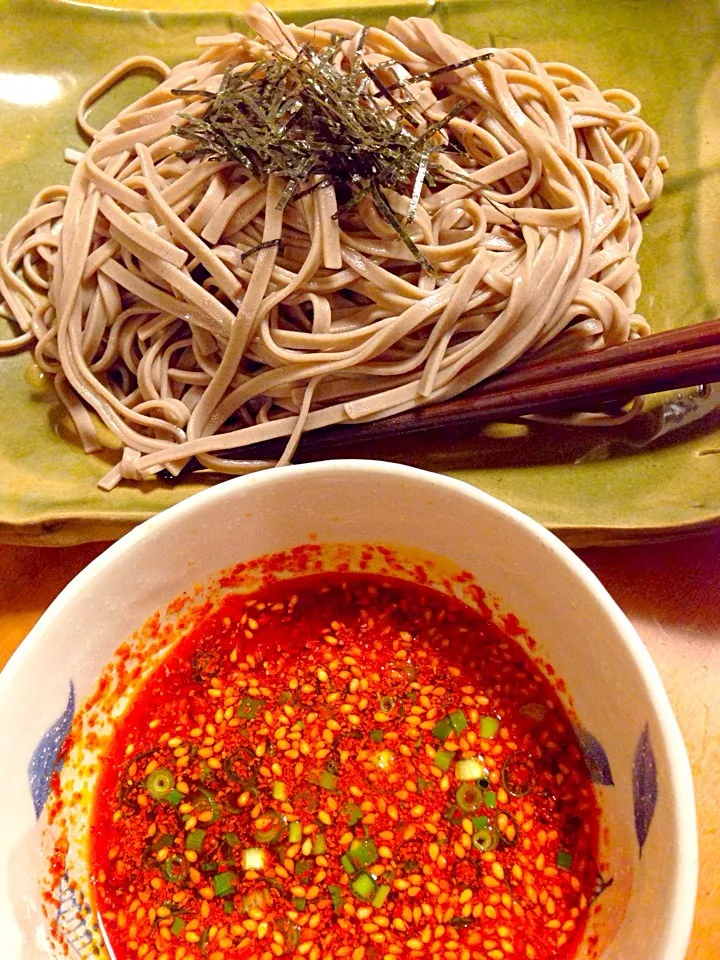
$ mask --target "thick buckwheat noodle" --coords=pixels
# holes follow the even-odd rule
[[[426,19],[389,19],[385,30],[370,28],[364,36],[363,59],[374,70],[401,81],[487,51],[492,58],[411,85],[429,120],[441,120],[462,99],[468,104],[444,131],[464,149],[440,153],[438,162],[474,181],[425,187],[409,233],[434,271],[425,269],[368,198],[337,219],[334,187],[324,187],[278,208],[284,182],[276,175],[258,181],[237,163],[177,155],[191,143],[174,129],[206,110],[206,101],[176,88],[217,90],[226,70],[307,44],[317,49],[342,38],[335,66],[346,70],[360,43],[361,26],[346,19],[325,19],[303,28],[287,25],[256,3],[246,16],[257,37],[236,34],[198,39],[201,55],[172,69],[152,57],[127,60],[86,94],[79,106],[79,122],[91,141],[86,153],[67,156],[75,165],[70,185],[45,188],[6,237],[0,255],[2,309],[20,331],[0,345],[0,353],[34,345],[36,363],[53,381],[88,453],[110,444],[100,420],[123,445],[122,459],[100,482],[108,490],[122,479],[144,480],[165,469],[177,474],[192,456],[212,472],[244,473],[277,463],[241,458],[242,447],[267,438],[289,438],[280,463],[289,462],[302,432],[328,425],[377,418],[456,395],[529,355],[563,355],[597,348],[646,334],[648,325],[635,311],[640,285],[637,257],[642,232],[639,217],[660,195],[665,165],[655,132],[639,116],[640,104],[632,94],[616,89],[602,91],[579,70],[562,62],[540,63],[523,49],[475,50]],[[96,132],[84,119],[90,104],[128,72],[139,68],[159,73],[160,84]],[[390,194],[397,216],[407,214],[409,198]],[[242,257],[261,242],[277,243]]]

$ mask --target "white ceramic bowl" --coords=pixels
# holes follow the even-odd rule
[[[579,735],[596,785],[605,827],[602,854],[606,867],[602,876],[615,882],[601,894],[589,929],[598,933],[602,960],[682,960],[691,929],[697,877],[697,839],[690,768],[682,739],[655,667],[634,629],[597,580],[569,549],[530,518],[467,485],[444,477],[391,464],[362,461],[337,461],[273,471],[223,483],[149,520],[108,549],[64,590],[21,646],[0,677],[0,939],[2,960],[31,960],[52,955],[38,919],[37,883],[40,831],[37,823],[57,749],[74,712],[91,692],[119,644],[157,610],[197,582],[205,582],[223,567],[309,542],[389,543],[438,555],[467,570],[498,603],[498,613],[513,612],[538,643],[536,649],[566,682],[579,723]]]

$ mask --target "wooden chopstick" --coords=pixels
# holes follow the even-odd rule
[[[656,333],[645,337],[602,349],[557,360],[529,361],[514,368],[510,372],[501,374],[474,389],[486,393],[501,389],[552,380],[559,380],[566,376],[588,373],[595,370],[608,370],[620,364],[667,357],[687,351],[715,345],[720,347],[720,318],[687,327]]]
[[[593,409],[608,403],[627,403],[633,397],[720,381],[720,318],[689,327],[655,334],[619,345],[564,359],[529,363],[494,378],[451,400],[429,405],[384,419],[335,426],[303,434],[297,449],[297,459],[327,458],[342,450],[348,452],[360,444],[431,430],[442,430],[500,419],[512,419],[529,414],[550,414]],[[280,455],[287,440],[283,438],[245,446],[232,454],[244,458],[268,458]]]

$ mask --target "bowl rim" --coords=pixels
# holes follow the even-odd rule
[[[597,577],[575,553],[553,533],[526,514],[480,489],[461,480],[412,467],[384,461],[348,459],[293,465],[289,475],[285,469],[264,471],[230,479],[190,496],[142,523],[113,543],[73,578],[49,606],[13,653],[0,675],[0,700],[5,697],[30,654],[42,644],[57,614],[75,601],[103,572],[145,540],[159,536],[167,529],[181,523],[185,516],[204,509],[214,502],[232,498],[249,486],[283,483],[285,477],[344,473],[371,477],[385,475],[442,489],[456,496],[479,502],[513,522],[548,548],[586,588],[603,608],[641,676],[648,701],[669,757],[669,783],[676,822],[678,826],[676,867],[672,879],[671,915],[663,951],[667,960],[682,960],[689,944],[694,916],[698,879],[698,844],[696,811],[691,767],[681,732],[657,668],[636,629]]]

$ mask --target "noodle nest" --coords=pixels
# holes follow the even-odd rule
[[[640,288],[637,257],[642,235],[640,219],[661,193],[666,161],[634,95],[618,89],[602,91],[578,69],[560,62],[540,63],[524,49],[474,49],[428,20],[390,18],[384,31],[341,19],[321,20],[304,28],[285,24],[257,3],[246,14],[254,39],[238,34],[198,39],[200,55],[171,69],[155,58],[136,57],[121,64],[87,93],[78,107],[78,121],[90,143],[86,153],[67,156],[75,165],[70,184],[43,189],[5,239],[0,252],[0,309],[17,326],[17,335],[0,343],[0,354],[34,346],[35,362],[52,380],[87,453],[122,444],[122,457],[100,483],[108,490],[122,480],[144,481],[165,470],[177,475],[190,460],[210,471],[241,474],[290,461],[303,431],[383,417],[456,395],[527,357],[560,356],[592,350],[647,334],[649,325],[635,311]],[[205,112],[208,100],[194,91],[217,92],[228,72],[275,56],[296,57],[300,49],[324,50],[336,43],[333,68],[347,73],[359,55],[380,85],[365,75],[362,95],[376,97],[390,120],[409,130],[397,98],[411,98],[423,115],[411,132],[421,138],[431,124],[436,161],[457,182],[425,183],[410,217],[411,189],[387,192],[392,213],[412,241],[408,245],[369,195],[343,211],[336,186],[317,184],[283,204],[284,178],[276,173],[260,178],[233,160],[192,155],[183,127]],[[128,72],[149,68],[162,78],[155,88],[96,132],[85,119],[89,106]],[[243,446],[274,438],[288,438],[280,460],[243,459]],[[454,70],[441,70],[484,52],[490,57]],[[601,414],[571,416],[571,422],[603,422]],[[392,100],[379,87],[391,84],[401,90]]]

